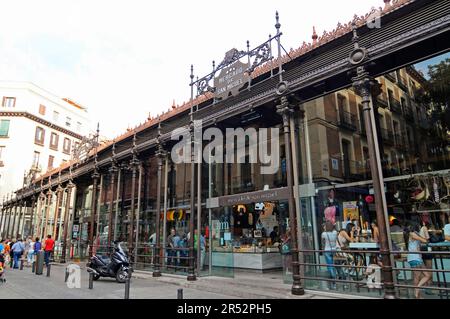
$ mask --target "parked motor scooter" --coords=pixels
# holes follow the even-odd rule
[[[114,252],[110,258],[106,256],[96,255],[92,256],[87,264],[87,270],[89,273],[93,273],[93,279],[97,280],[101,277],[109,277],[116,278],[116,281],[120,283],[124,283],[131,274],[132,270],[129,264],[128,256],[123,249],[120,243],[114,241]]]

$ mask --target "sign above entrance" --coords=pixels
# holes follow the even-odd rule
[[[215,91],[214,89],[215,97],[218,98],[225,99],[231,95],[236,95],[243,86],[249,81],[250,77],[248,73],[249,63],[245,64],[239,61],[237,61],[229,66],[221,70],[220,74],[214,79],[214,83]]]
[[[281,44],[280,40],[281,36],[279,18],[278,13],[276,13],[276,36],[269,36],[269,39],[261,44],[250,50],[250,44],[247,40],[247,50],[240,50],[233,48],[226,53],[224,59],[216,67],[216,63],[212,61],[212,72],[194,81],[193,67],[191,64],[191,96],[193,99],[195,85],[197,92],[197,97],[209,92],[214,94],[215,99],[220,100],[226,99],[230,96],[235,95],[247,84],[249,89],[252,84],[252,73],[259,67],[273,59],[272,46],[274,40],[278,51],[278,75],[281,81],[282,68],[281,63],[281,48],[289,55]],[[275,75],[272,70],[271,76]]]
[[[207,208],[214,208],[228,206],[232,206],[240,204],[247,204],[263,202],[271,201],[284,200],[289,198],[289,190],[286,186],[282,188],[273,189],[271,190],[259,191],[234,195],[224,196],[207,200]]]

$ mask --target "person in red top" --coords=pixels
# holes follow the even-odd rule
[[[51,235],[48,235],[47,238],[44,243],[44,257],[46,266],[48,267],[51,254],[53,253],[55,243],[54,241],[51,237]]]

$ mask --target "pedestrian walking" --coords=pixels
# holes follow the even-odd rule
[[[10,262],[10,243],[9,239],[6,239],[4,242],[4,256],[5,260],[4,264],[4,268],[6,268],[6,264],[7,266]]]
[[[13,252],[12,248],[16,241],[16,239],[12,239],[8,244],[9,248],[9,261],[8,259],[10,267],[11,268],[13,268]]]
[[[13,267],[14,269],[18,269],[19,267],[19,260],[22,256],[24,252],[25,248],[25,246],[22,241],[20,237],[15,244],[14,242],[14,244],[11,249],[13,253],[13,257],[14,261]]]
[[[47,268],[50,262],[50,259],[54,249],[55,243],[53,239],[52,240],[51,235],[48,235],[47,238],[44,243],[44,258]]]
[[[25,246],[25,250],[27,259],[27,263],[26,266],[29,267],[30,267],[34,259],[34,246],[35,244],[31,237],[28,237],[27,242]]]

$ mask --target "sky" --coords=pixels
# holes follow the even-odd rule
[[[282,35],[282,43],[286,50],[298,48],[304,41],[311,42],[312,27],[315,26],[318,34],[333,30],[338,22],[345,23],[351,20],[354,14],[362,15],[383,5],[383,0],[318,0],[310,1],[288,0],[228,0],[224,1],[208,0],[171,0],[159,1],[137,0],[118,1],[114,0],[39,0],[0,0],[2,15],[0,22],[0,80],[11,81],[29,81],[61,97],[68,97],[88,108],[93,130],[99,121],[101,134],[109,139],[118,136],[128,128],[144,122],[150,114],[154,116],[169,109],[173,103],[179,104],[190,99],[190,64],[194,65],[195,76],[201,77],[211,72],[213,59],[219,63],[230,48],[246,50],[246,40],[252,48],[265,41],[270,34],[275,35],[275,12],[279,10]]]

